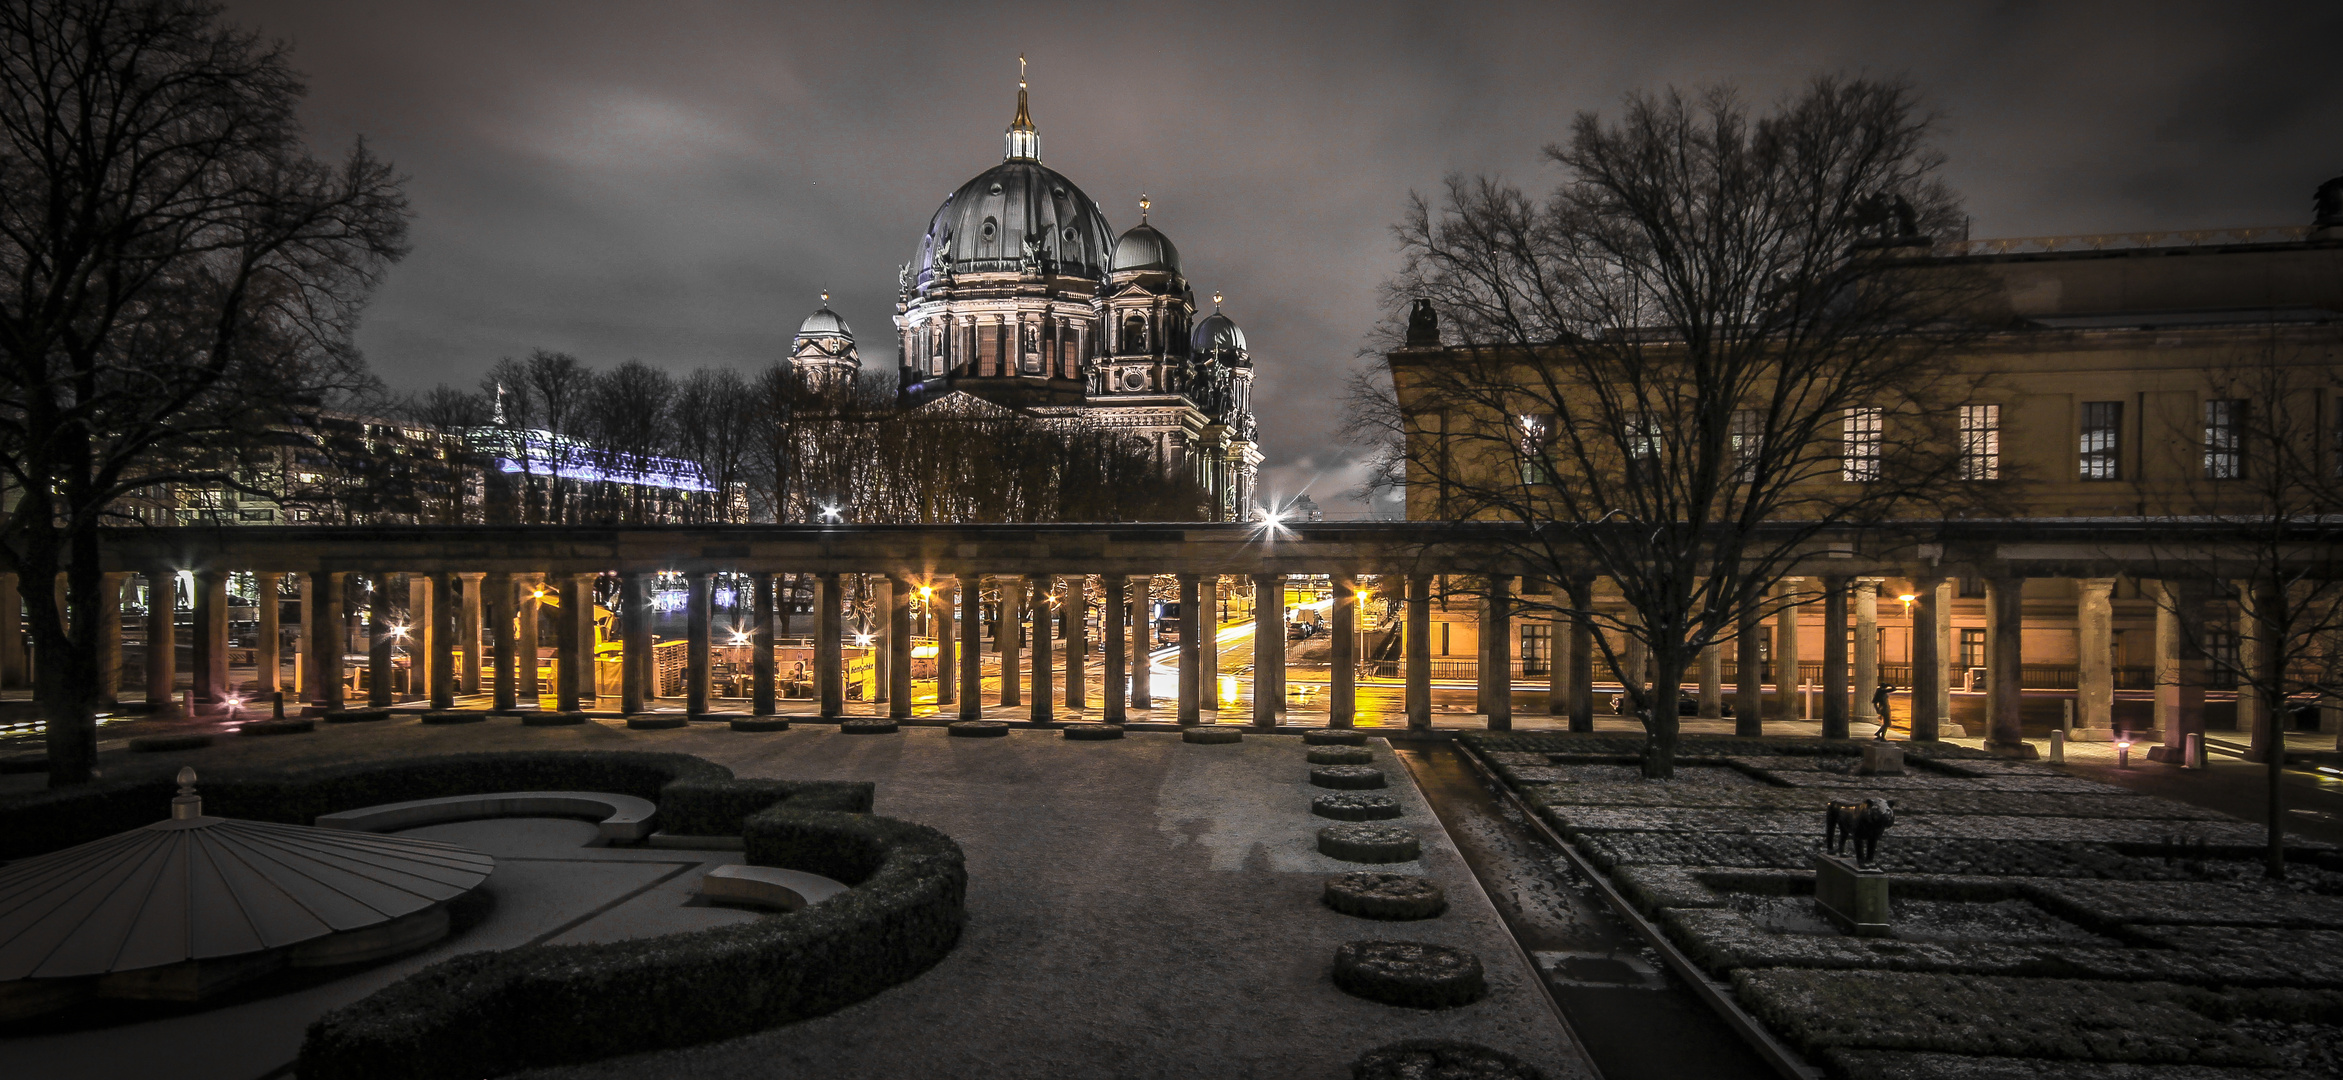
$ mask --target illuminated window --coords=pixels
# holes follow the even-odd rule
[[[1762,415],[1757,409],[1735,410],[1731,420],[1730,441],[1739,480],[1744,483],[1754,483],[1763,447],[1764,424]]]
[[[2119,478],[2120,440],[2122,405],[2121,401],[2082,402],[2080,418],[2079,448],[2079,477],[2084,480],[2114,480]]]
[[[2246,402],[2239,399],[2216,399],[2204,401],[2204,449],[2203,462],[2204,478],[2214,480],[2240,479],[2244,476],[2244,423]]]
[[[1983,629],[1960,629],[1959,634],[1959,666],[1963,668],[1976,668],[1988,666],[1986,651],[1987,647],[1987,632]]]
[[[1959,417],[1961,448],[1959,475],[1962,480],[1992,480],[1998,478],[1999,449],[1999,405],[1995,404],[1961,405]]]
[[[1557,424],[1554,414],[1531,414],[1516,417],[1518,447],[1521,455],[1522,482],[1527,485],[1550,484],[1555,479],[1547,453]]]
[[[1867,482],[1880,478],[1884,419],[1884,410],[1876,407],[1846,409],[1843,423],[1842,448],[1842,480],[1849,482]]]

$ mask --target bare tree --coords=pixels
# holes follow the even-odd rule
[[[548,481],[548,521],[568,522],[570,481],[565,474],[574,463],[570,461],[571,442],[593,383],[593,373],[573,355],[537,348],[526,361],[523,381],[529,387],[540,423],[553,438],[550,443],[552,477]]]
[[[407,208],[399,179],[360,144],[336,167],[309,156],[294,113],[304,91],[282,48],[221,23],[217,5],[189,1],[23,0],[0,10],[0,353],[0,462],[18,496],[0,529],[0,560],[30,583],[67,575],[71,626],[47,587],[23,589],[38,646],[52,785],[87,782],[94,759],[102,591],[98,530],[120,498],[153,484],[202,484],[249,490],[238,460],[370,380],[348,337],[359,310],[387,264],[403,253]]]
[[[729,523],[742,518],[735,512],[733,495],[746,484],[755,436],[757,405],[748,381],[732,368],[701,368],[685,378],[678,388],[674,410],[675,443],[678,453],[697,464],[714,490],[708,502],[696,506],[701,520]]]
[[[1618,652],[1639,648],[1644,675],[1627,692],[1646,729],[1645,776],[1669,777],[1678,737],[1677,698],[1685,669],[1703,648],[1732,638],[1743,613],[1765,612],[1795,553],[1824,532],[1934,509],[1959,493],[1955,411],[1976,389],[1949,361],[1964,336],[1954,319],[1975,297],[1965,274],[1917,267],[1931,233],[1959,221],[1954,197],[1934,178],[1942,157],[1928,146],[1934,122],[1902,83],[1823,77],[1758,117],[1730,90],[1629,97],[1620,123],[1581,113],[1567,143],[1545,150],[1566,179],[1543,201],[1498,180],[1452,178],[1438,209],[1417,197],[1396,229],[1405,263],[1387,290],[1396,306],[1418,301],[1406,345],[1390,357],[1394,383],[1366,396],[1355,431],[1390,450],[1383,467],[1406,481],[1412,516],[1530,523],[1503,556],[1566,588],[1530,605],[1597,625],[1595,639],[1615,670],[1630,670]],[[1598,574],[1612,579],[1634,616],[1596,606],[1581,583]]]
[[[650,520],[650,484],[639,482],[658,468],[658,460],[669,452],[673,439],[673,410],[677,385],[672,376],[637,359],[631,359],[597,377],[589,399],[587,419],[606,476],[635,480],[623,485],[605,483],[606,498],[616,497],[617,488],[624,486],[626,505],[609,507],[615,520],[638,523]]]

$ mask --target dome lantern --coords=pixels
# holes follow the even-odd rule
[[[1038,133],[1029,115],[1025,57],[1021,53],[1018,59],[1020,69],[1016,113],[1005,135],[1006,146],[1004,160],[1039,161],[1039,148]]]

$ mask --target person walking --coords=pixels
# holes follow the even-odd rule
[[[1890,709],[1893,686],[1882,681],[1876,686],[1872,701],[1875,712],[1880,721],[1880,728],[1874,737],[1879,740],[1885,741],[1892,722]]]

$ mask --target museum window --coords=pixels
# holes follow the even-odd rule
[[[1133,314],[1125,320],[1123,326],[1123,342],[1122,353],[1129,355],[1142,354],[1146,352],[1146,334],[1144,318]]]
[[[1545,622],[1524,622],[1520,628],[1520,650],[1523,675],[1549,674],[1552,655],[1553,625]]]
[[[1655,484],[1658,480],[1664,441],[1660,416],[1653,413],[1638,413],[1629,417],[1622,437],[1630,476],[1640,482]]]
[[[2204,443],[2203,466],[2204,478],[2210,480],[2241,479],[2244,475],[2244,418],[2246,403],[2240,399],[2212,399],[2204,402]]]
[[[1848,482],[1865,482],[1880,478],[1884,419],[1884,410],[1876,407],[1846,409],[1843,423],[1842,480]]]
[[[1752,409],[1741,409],[1734,412],[1731,419],[1730,440],[1737,471],[1737,479],[1742,483],[1755,483],[1756,472],[1763,447],[1763,417],[1760,411]]]
[[[1987,632],[1982,628],[1966,628],[1959,631],[1959,664],[1962,669],[1973,669],[1987,666]]]
[[[2119,478],[2121,401],[2082,402],[2080,417],[2079,444],[2079,475],[2082,480],[2114,480]]]
[[[1556,426],[1556,417],[1552,414],[1527,414],[1516,417],[1517,444],[1520,453],[1522,482],[1526,485],[1551,484],[1555,478],[1547,452]]]
[[[1993,480],[1998,478],[2000,417],[1998,404],[1961,405],[1959,415],[1961,452],[1959,466],[1959,477],[1964,480]]]

